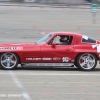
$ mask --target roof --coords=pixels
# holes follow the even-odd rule
[[[56,35],[62,35],[60,34],[65,35],[73,35],[82,36],[82,34],[75,33],[71,32],[51,32],[51,34],[56,34],[54,35],[58,34]]]

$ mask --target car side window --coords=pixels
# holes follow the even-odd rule
[[[93,39],[88,37],[89,36],[84,36],[83,34],[82,38],[82,42],[91,43],[96,43],[96,40]]]
[[[51,43],[56,43],[56,45],[71,45],[72,44],[73,36],[65,36],[59,35],[55,37],[50,41],[49,45],[53,44]],[[65,38],[67,43],[64,43],[66,42],[62,40],[62,36],[63,37]]]
[[[60,41],[60,36],[57,36],[55,37],[53,42],[57,43],[55,44],[60,44],[60,43],[59,39]]]

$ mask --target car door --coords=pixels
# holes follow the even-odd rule
[[[47,62],[52,63],[56,62],[54,63],[60,62],[58,63],[67,62],[73,62],[73,54],[74,48],[73,50],[73,45],[59,45],[57,42],[60,40],[56,40],[56,44],[54,48],[52,45],[47,44],[41,47],[41,52],[42,62]]]
[[[35,62],[41,62],[40,50],[40,46],[38,45],[31,45],[24,47],[24,52],[22,53],[24,58],[22,62],[30,63]]]

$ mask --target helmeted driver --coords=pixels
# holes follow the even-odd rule
[[[62,35],[60,39],[61,45],[68,45],[68,37],[63,36]]]

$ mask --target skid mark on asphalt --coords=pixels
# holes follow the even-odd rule
[[[26,91],[21,83],[16,76],[13,71],[8,71],[9,73],[16,85],[19,89],[21,92],[24,99],[25,100],[33,100],[31,98]]]

